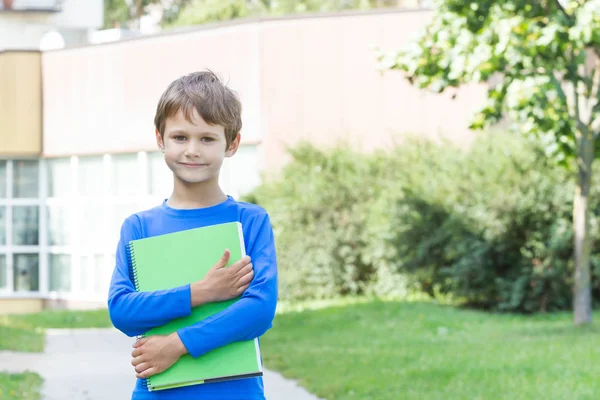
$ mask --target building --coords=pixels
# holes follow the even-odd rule
[[[373,44],[393,50],[405,42],[431,18],[428,11],[379,11],[373,12],[251,20],[212,25],[180,33],[161,34],[110,43],[41,52],[5,52],[0,55],[0,155],[5,159],[0,162],[0,309],[37,310],[45,306],[104,306],[121,222],[134,211],[156,205],[170,194],[171,180],[154,141],[153,119],[157,100],[170,81],[191,71],[209,67],[221,74],[240,95],[244,106],[242,146],[238,154],[226,163],[221,180],[226,191],[236,197],[251,189],[265,177],[274,176],[287,161],[286,147],[305,139],[326,147],[344,140],[366,151],[396,144],[407,131],[435,139],[442,136],[463,144],[474,136],[467,129],[469,117],[486,93],[481,87],[464,88],[453,102],[449,96],[421,92],[405,83],[399,73],[379,74],[372,48]]]
[[[79,45],[87,43],[89,33],[101,27],[103,23],[103,0],[0,0],[0,50],[38,50],[42,47],[55,47]]]

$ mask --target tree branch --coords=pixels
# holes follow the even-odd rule
[[[590,122],[590,127],[591,133],[596,140],[600,135],[600,70],[600,59],[596,57],[596,64],[594,68],[593,77],[592,90],[590,98],[590,102],[595,102],[593,106],[591,111]]]
[[[557,7],[565,17],[571,21],[573,21],[573,16],[567,13],[566,9],[563,7],[560,1],[561,0],[555,0],[555,5],[556,3]],[[600,58],[600,48],[594,47],[592,47],[592,49],[596,55],[596,56]]]
[[[558,94],[560,98],[567,107],[568,109],[568,100],[563,88],[561,84],[555,76],[553,71],[548,71],[548,74],[551,80],[551,81],[555,86],[558,92]]]
[[[559,10],[569,19],[571,19],[571,15],[568,14],[565,9],[562,5],[560,1],[561,0],[556,0],[555,2]]]

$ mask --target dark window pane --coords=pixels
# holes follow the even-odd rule
[[[6,191],[7,187],[7,162],[5,161],[0,160],[0,198],[5,198],[7,195]]]
[[[0,246],[6,245],[6,207],[4,206],[0,206]]]
[[[13,209],[13,245],[38,245],[39,243],[38,221],[39,207],[37,206],[15,206]]]
[[[112,158],[112,194],[132,196],[140,195],[140,191],[142,186],[141,174],[138,165],[137,154],[125,154],[121,155],[114,155]]]
[[[14,175],[13,190],[13,197],[18,198],[38,198],[38,161],[30,160],[17,160],[13,162]]]
[[[165,198],[169,197],[173,184],[173,174],[165,163],[163,153],[159,152],[148,154],[149,178],[149,190],[151,195],[156,196],[160,196]]]
[[[72,180],[71,179],[71,160],[68,158],[64,158],[60,159],[48,160],[48,197],[67,197],[71,195]]]
[[[14,254],[14,287],[15,291],[39,291],[39,254]]]
[[[0,289],[6,288],[7,284],[7,280],[6,275],[7,277],[6,259],[6,255],[2,254],[0,254]]]
[[[49,290],[52,291],[69,292],[71,289],[71,256],[62,254],[51,254],[49,260]]]
[[[67,207],[52,206],[47,208],[48,244],[54,246],[64,246],[70,244],[68,232],[69,221],[68,220]]]
[[[79,187],[79,194],[83,196],[106,196],[106,188],[104,187],[103,176],[103,157],[81,157],[79,161],[78,181]]]

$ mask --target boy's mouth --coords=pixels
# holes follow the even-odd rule
[[[207,166],[207,164],[193,163],[179,163],[185,167],[190,168],[198,168]]]

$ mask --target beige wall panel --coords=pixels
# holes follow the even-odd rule
[[[35,156],[41,154],[42,118],[42,94],[40,61],[41,57],[38,52],[5,52],[0,54],[0,156]]]
[[[19,314],[34,313],[42,311],[43,307],[43,299],[20,299],[0,298],[0,315],[15,314]]]

